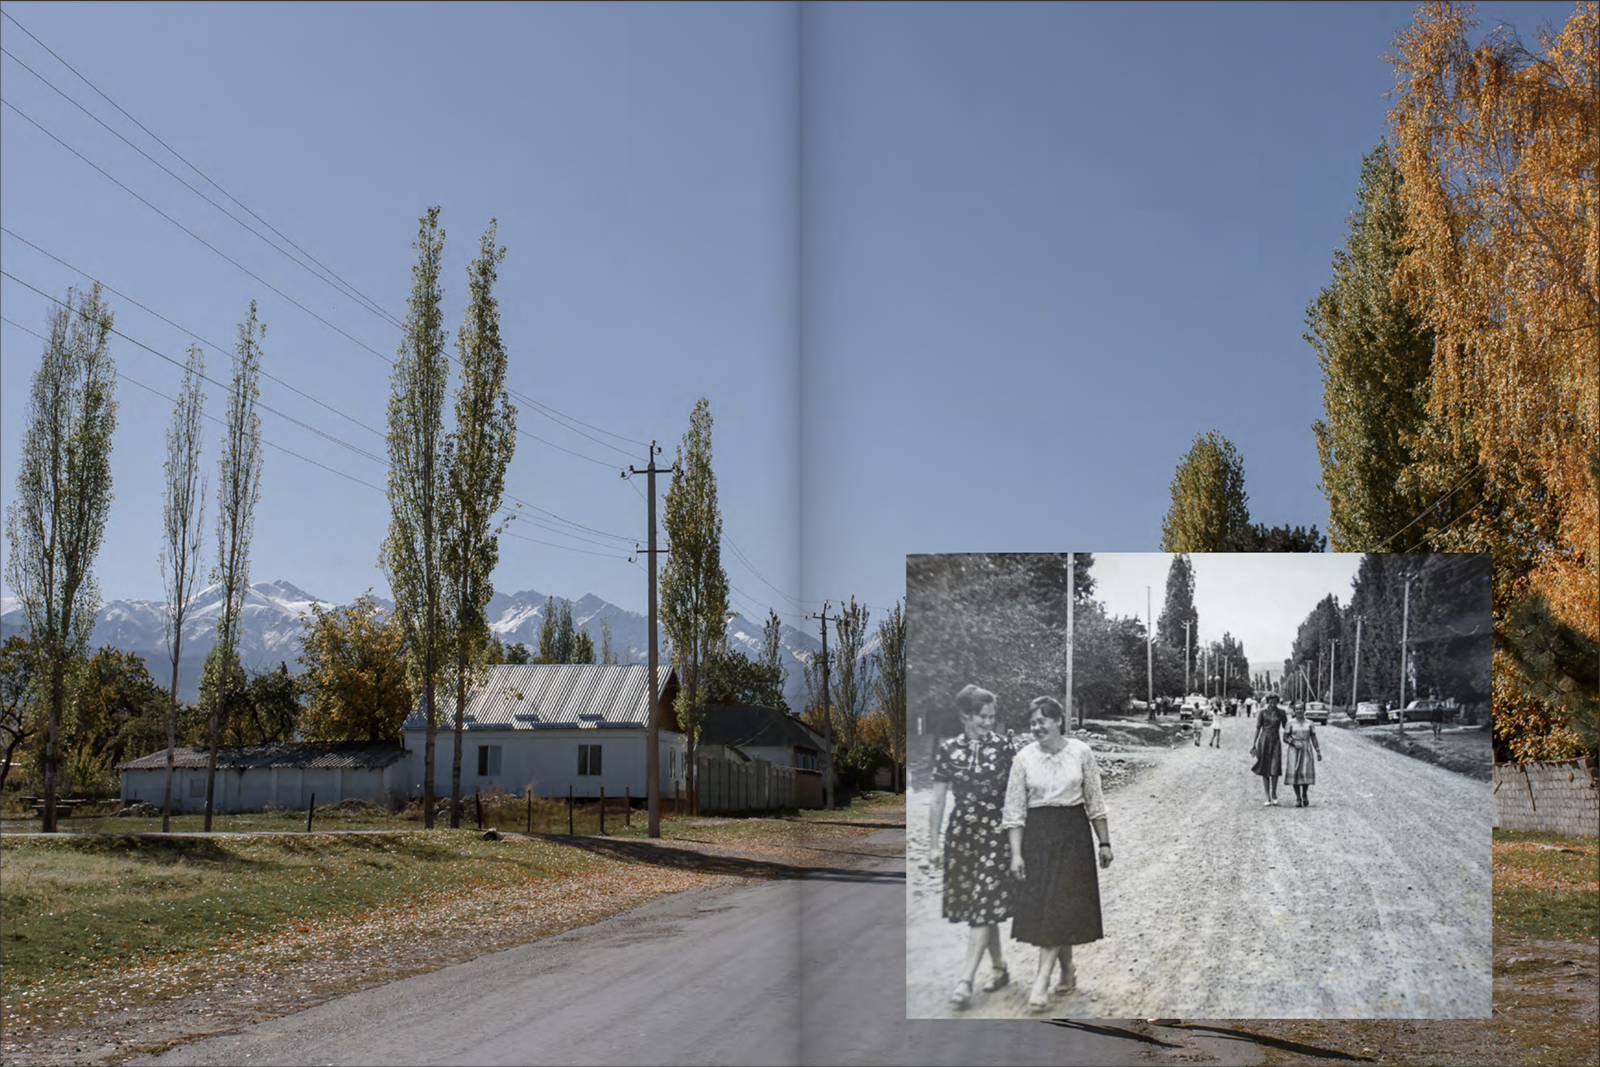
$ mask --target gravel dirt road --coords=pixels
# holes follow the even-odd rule
[[[1265,807],[1260,779],[1249,772],[1250,719],[1227,719],[1221,749],[1182,743],[1151,750],[1152,762],[1142,773],[1111,786],[1107,798],[1116,863],[1100,875],[1106,939],[1076,950],[1079,990],[1053,999],[1051,1015],[1062,1018],[1483,1018],[1492,1014],[1492,796],[1486,783],[1390,751],[1348,729],[1318,728],[1324,755],[1308,809],[1294,808],[1292,790],[1282,789],[1283,807]],[[966,930],[940,917],[940,875],[924,868],[930,792],[914,779],[908,799],[908,1017],[957,1018],[946,1001],[961,965]],[[1004,938],[1014,982],[996,994],[977,996],[962,1018],[1022,1018],[1037,951]]]

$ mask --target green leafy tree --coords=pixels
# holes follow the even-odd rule
[[[851,749],[858,743],[861,721],[866,712],[871,689],[871,662],[863,655],[870,613],[866,606],[859,604],[852,595],[848,604],[842,604],[835,622],[835,638],[837,655],[830,667],[833,715],[839,727],[838,740],[842,748]]]
[[[63,732],[63,757],[68,771],[79,787],[105,793],[115,788],[114,766],[122,760],[143,754],[161,744],[165,701],[141,657],[106,644],[87,660],[78,679],[71,708]]]
[[[284,660],[277,667],[254,675],[248,682],[246,708],[249,718],[236,727],[240,744],[257,744],[291,741],[295,738],[302,711],[299,681],[289,670]]]
[[[29,742],[38,735],[35,657],[30,643],[24,636],[13,634],[0,645],[0,789],[8,776],[18,751],[25,750]]]
[[[599,663],[611,665],[619,663],[619,657],[614,647],[612,633],[609,620],[601,619],[602,638],[599,653]]]
[[[208,652],[202,668],[198,704],[206,718],[206,743],[212,747],[237,743],[236,724],[247,718],[248,690],[249,680],[236,652],[217,641]]]
[[[873,653],[872,692],[877,710],[885,720],[886,745],[897,776],[893,785],[897,792],[903,791],[906,758],[907,722],[906,625],[903,601],[897,601],[878,625],[878,649]],[[777,659],[773,648],[777,616],[774,611],[769,619],[768,655],[773,660]],[[783,681],[779,678],[780,693]]]
[[[722,520],[717,501],[716,477],[712,467],[712,418],[707,400],[702,396],[691,413],[689,427],[677,449],[675,466],[678,474],[665,496],[663,522],[670,550],[661,574],[660,609],[662,628],[670,643],[682,686],[675,705],[679,725],[687,737],[688,789],[692,798],[695,792],[696,744],[703,705],[702,670],[712,651],[724,644],[728,604],[728,581],[720,561]]]
[[[583,638],[589,641],[587,659],[577,660],[579,634],[572,617],[572,603],[565,599],[558,600],[553,597],[547,598],[541,625],[537,663],[564,664],[579,662],[593,662],[593,641],[584,633]]]
[[[1381,143],[1362,160],[1356,206],[1348,219],[1345,247],[1334,252],[1333,279],[1307,307],[1305,339],[1316,352],[1323,379],[1323,418],[1312,423],[1323,477],[1320,486],[1329,503],[1329,532],[1335,552],[1378,548],[1407,552],[1428,546],[1429,525],[1411,522],[1427,508],[1427,487],[1421,474],[1435,337],[1422,315],[1393,284],[1396,268],[1410,247],[1402,198],[1403,179],[1387,144]],[[1271,550],[1240,547],[1240,551]]]
[[[1314,524],[1309,527],[1283,525],[1269,528],[1262,524],[1248,524],[1239,531],[1228,551],[1239,552],[1322,552],[1326,550],[1327,540]]]
[[[779,702],[773,705],[788,711],[787,699],[782,693],[787,683],[788,669],[783,658],[782,631],[782,622],[775,609],[769,608],[769,614],[763,629],[763,649],[761,662],[776,673]]]
[[[1214,430],[1196,437],[1195,442],[1179,463],[1170,487],[1171,504],[1162,524],[1161,550],[1165,552],[1193,552],[1226,551],[1249,523],[1248,503],[1242,459],[1231,442]]]
[[[204,351],[199,345],[190,347],[174,412],[166,434],[167,454],[164,469],[163,527],[160,561],[165,597],[166,636],[171,667],[169,687],[165,778],[162,811],[162,832],[169,832],[172,807],[172,787],[179,707],[177,688],[185,621],[201,572],[205,498],[207,488],[200,462],[203,439],[202,421],[205,397],[200,385],[204,377]]]
[[[1199,639],[1198,613],[1194,600],[1195,583],[1192,563],[1186,553],[1177,553],[1169,565],[1163,607],[1156,621],[1155,638],[1161,647],[1175,654],[1176,680],[1164,676],[1157,692],[1170,696],[1178,692],[1187,682],[1187,676],[1195,668]],[[1169,675],[1175,657],[1169,653],[1164,659]]]
[[[532,659],[530,651],[524,644],[517,642],[505,646],[503,662],[507,664],[520,665],[531,663]]]
[[[1544,736],[1569,735],[1568,746],[1593,758],[1600,743],[1600,645],[1595,640],[1556,616],[1540,594],[1532,593],[1514,605],[1505,628],[1504,647],[1518,670],[1516,675],[1529,698],[1554,712],[1557,728]]]
[[[593,640],[585,630],[579,629],[575,634],[572,659],[574,664],[595,664],[595,650]]]
[[[405,628],[400,618],[381,609],[369,590],[349,605],[328,610],[315,602],[301,619],[304,631],[300,661],[305,667],[300,684],[309,700],[301,719],[301,732],[307,741],[384,741],[398,739],[404,722],[412,710],[414,697],[409,678]]]
[[[222,586],[223,604],[218,626],[224,662],[236,662],[239,621],[249,589],[250,551],[261,476],[260,420],[257,411],[261,350],[266,328],[258,323],[256,301],[251,302],[247,321],[239,325],[239,335],[233,359],[233,375],[227,398],[226,436],[219,464],[218,504],[218,552],[211,578]],[[211,708],[204,830],[210,833],[213,817],[219,712],[233,703],[232,685],[237,677],[229,670],[218,676],[224,692]]]
[[[766,706],[788,711],[783,695],[781,674],[763,659],[751,660],[744,652],[724,647],[713,651],[705,666],[703,686],[705,704],[742,704]]]
[[[445,595],[453,614],[453,673],[456,683],[451,788],[450,825],[459,827],[464,717],[468,689],[478,671],[490,633],[485,609],[493,593],[492,572],[499,559],[498,537],[505,524],[493,522],[501,507],[505,471],[515,450],[516,411],[505,388],[507,355],[500,337],[499,310],[493,287],[506,249],[495,245],[496,223],[493,219],[480,239],[479,257],[469,266],[469,304],[457,341],[461,372],[455,412],[455,430],[445,440],[442,558]]]
[[[445,441],[443,406],[449,380],[440,273],[445,232],[439,227],[439,207],[434,206],[420,220],[404,336],[391,377],[388,423],[390,525],[378,561],[388,580],[404,631],[412,691],[421,693],[425,722],[423,804],[424,827],[432,829],[435,816],[435,756],[438,728],[436,690],[452,643],[443,569],[444,515],[449,490],[441,457]]]
[[[6,513],[8,582],[20,603],[39,676],[45,719],[43,832],[56,832],[57,754],[62,719],[68,707],[76,665],[80,662],[98,613],[101,595],[92,568],[101,545],[112,497],[111,448],[116,421],[115,370],[108,346],[114,316],[102,301],[99,282],[81,300],[72,289],[51,315],[49,335],[23,416],[25,426],[14,498]]]

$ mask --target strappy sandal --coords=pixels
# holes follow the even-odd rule
[[[1009,984],[1010,980],[1009,972],[1006,966],[993,969],[988,980],[982,987],[983,991],[987,993],[993,993],[1003,988]]]
[[[972,987],[970,982],[966,980],[961,980],[957,984],[949,999],[951,1006],[958,1010],[963,1010],[970,1006]]]

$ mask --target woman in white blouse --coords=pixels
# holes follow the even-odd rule
[[[1059,962],[1063,978],[1056,992],[1069,992],[1077,986],[1071,948],[1103,937],[1097,867],[1109,867],[1113,859],[1099,769],[1091,748],[1082,741],[1065,736],[1066,720],[1063,704],[1051,697],[1038,697],[1030,704],[1030,725],[1035,741],[1022,749],[1013,760],[1001,822],[1009,837],[1012,873],[1019,883],[1015,891],[1012,937],[1041,948],[1039,964],[1029,999],[1029,1009],[1039,1013],[1047,1008],[1051,974]],[[1090,834],[1090,824],[1099,843],[1097,850]]]

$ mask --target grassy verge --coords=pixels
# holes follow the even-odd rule
[[[1494,833],[1494,875],[1493,916],[1496,927],[1529,937],[1558,940],[1593,941],[1600,937],[1600,845],[1592,838],[1569,838],[1554,834],[1496,829]]]
[[[8,838],[0,842],[0,988],[6,1000],[44,985],[59,986],[155,962],[262,941],[311,923],[358,916],[395,900],[418,899],[446,890],[573,874],[593,860],[573,850],[547,844],[511,849],[464,831],[336,836],[283,835],[221,838],[63,837]]]

